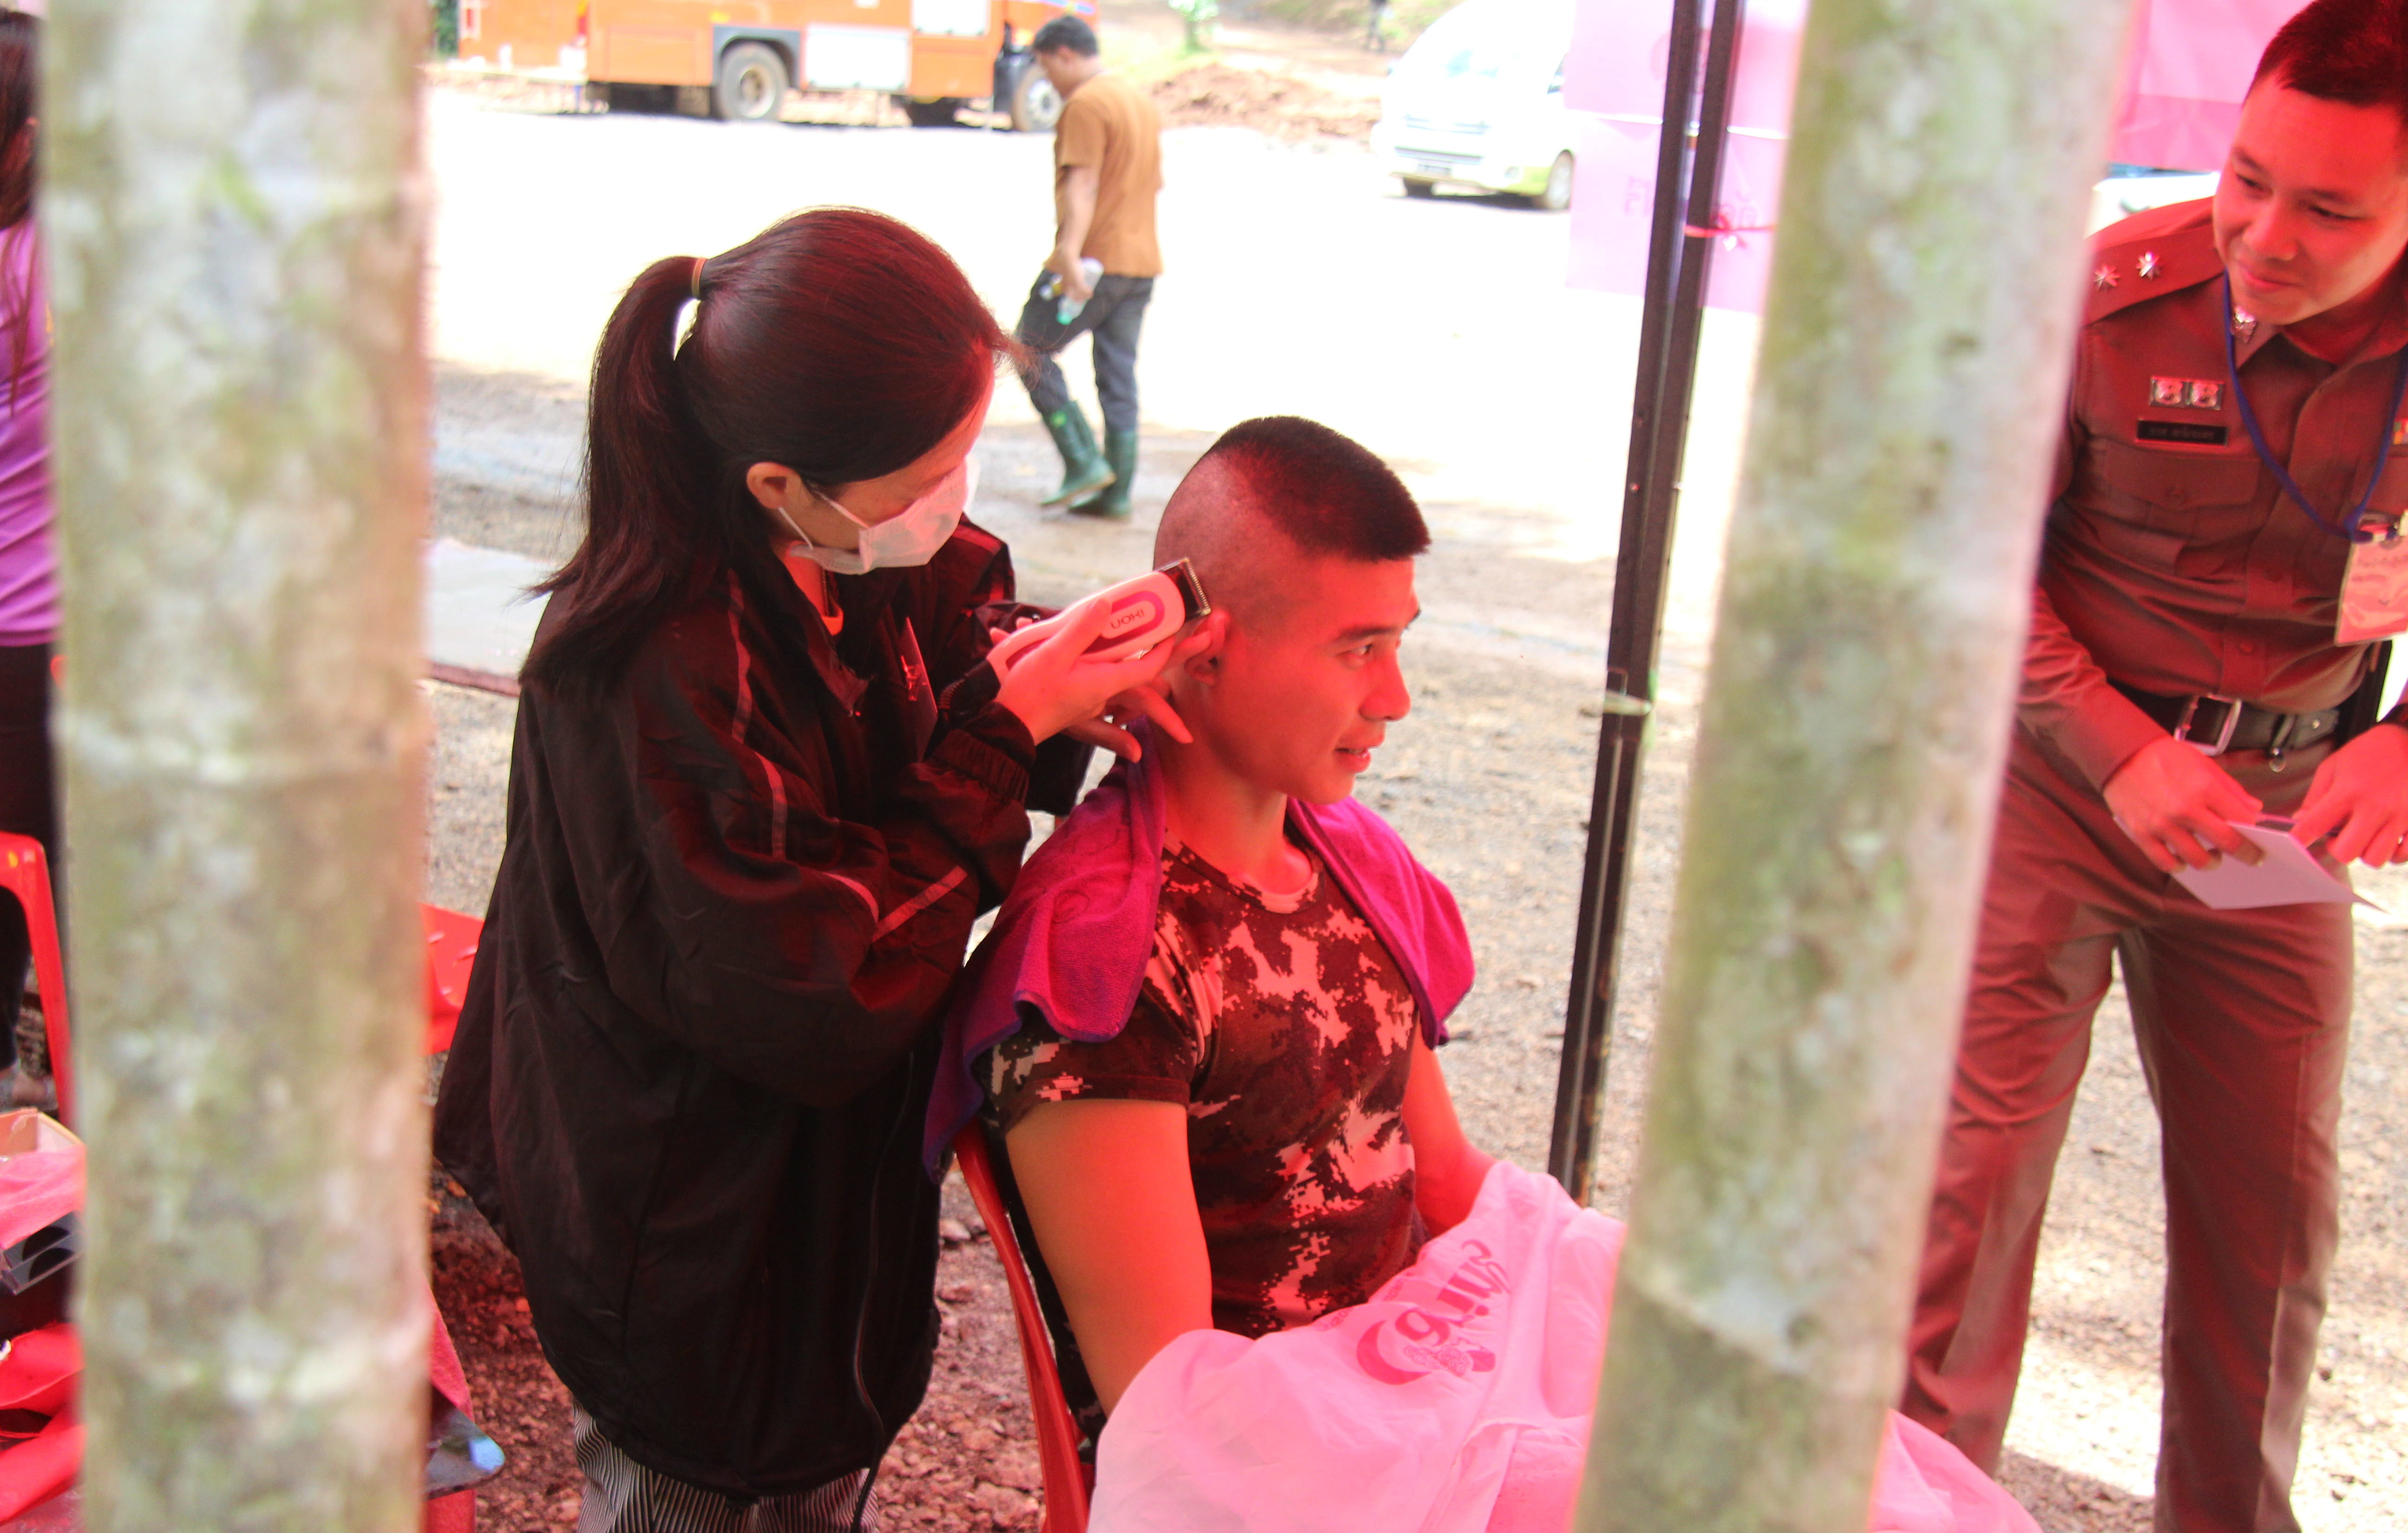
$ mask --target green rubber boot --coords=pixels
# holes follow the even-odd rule
[[[1058,490],[1039,503],[1049,509],[1092,496],[1111,485],[1114,472],[1104,458],[1079,407],[1074,401],[1043,418],[1065,464],[1065,477]]]
[[[1139,441],[1137,433],[1106,429],[1105,457],[1114,476],[1112,483],[1098,494],[1072,506],[1075,514],[1115,520],[1126,520],[1131,514],[1131,494],[1136,477]]]

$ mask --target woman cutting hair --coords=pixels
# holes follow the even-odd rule
[[[1116,664],[1080,658],[1099,620],[1074,623],[998,675],[983,659],[994,630],[1022,619],[1004,545],[962,519],[996,365],[1010,346],[952,261],[922,236],[881,215],[832,208],[796,215],[718,258],[660,261],[631,286],[604,332],[591,384],[585,540],[559,574],[522,680],[504,856],[437,1108],[437,1151],[521,1259],[536,1332],[573,1398],[586,1532],[875,1527],[870,1472],[924,1393],[934,1348],[938,1197],[915,1158],[936,1048],[933,1024],[977,914],[999,902],[1022,859],[1034,778],[1075,790],[1083,747],[1038,748],[1069,729],[1130,749],[1099,713],[1162,705],[1135,695],[1173,651]]]

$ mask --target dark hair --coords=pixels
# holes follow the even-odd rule
[[[825,208],[793,216],[698,266],[690,255],[659,260],[634,281],[608,322],[593,367],[584,479],[587,529],[576,554],[542,587],[561,609],[535,646],[523,673],[530,681],[589,694],[608,683],[670,608],[731,573],[755,581],[782,579],[767,517],[744,482],[752,464],[778,463],[819,489],[881,477],[923,457],[969,415],[992,383],[996,359],[1013,349],[956,265],[932,241],[897,221],[867,210]],[[677,343],[679,315],[698,291],[691,332]]]
[[[1217,461],[1244,486],[1248,505],[1307,553],[1334,555],[1363,562],[1383,562],[1413,557],[1428,550],[1431,537],[1411,492],[1380,458],[1348,437],[1316,422],[1292,415],[1250,419],[1231,428],[1213,443],[1198,463]]]
[[[1076,16],[1063,15],[1049,21],[1038,30],[1031,41],[1031,52],[1041,53],[1057,50],[1066,50],[1091,59],[1098,54],[1099,47],[1096,34],[1086,22]]]
[[[2282,26],[2262,53],[2252,86],[2270,79],[2304,94],[2357,107],[2389,107],[2399,118],[2403,133],[2408,133],[2408,0],[2314,0]]]
[[[20,10],[0,11],[0,256],[14,258],[18,242],[33,240],[37,164],[34,140],[38,69],[39,20]],[[8,360],[8,407],[13,410],[17,385],[22,378],[40,316],[36,313],[35,292],[30,280],[23,290],[0,294],[0,330],[6,331]]]

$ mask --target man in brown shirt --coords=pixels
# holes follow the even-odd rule
[[[1115,519],[1128,517],[1138,451],[1137,346],[1144,311],[1162,265],[1155,235],[1155,197],[1161,187],[1158,114],[1142,92],[1103,68],[1093,31],[1079,17],[1062,16],[1041,27],[1031,42],[1039,63],[1066,102],[1054,133],[1056,244],[1025,306],[1016,337],[1032,353],[1023,379],[1065,462],[1065,480],[1042,504]],[[1107,431],[1101,451],[1064,380],[1054,355],[1079,334],[1091,335],[1095,377]]]
[[[1995,1471],[2019,1370],[2042,1212],[2112,964],[2120,958],[2140,1050],[2162,1123],[2169,1268],[2156,1527],[2186,1533],[2264,1533],[2298,1527],[2287,1504],[2337,1226],[2336,1135],[2351,997],[2352,924],[2344,904],[2211,910],[2171,879],[2174,868],[2258,853],[2232,825],[2282,814],[2333,864],[2400,862],[2408,827],[2408,732],[2399,712],[2348,739],[2355,698],[2363,724],[2374,647],[2336,634],[2346,567],[2408,513],[2408,0],[2315,0],[2268,47],[2214,199],[2137,216],[2100,236],[2035,594],[2034,616],[1915,1315],[1904,1411]]]

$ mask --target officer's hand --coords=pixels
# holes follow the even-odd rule
[[[2153,742],[2125,763],[2104,784],[2103,796],[2117,820],[2158,870],[2170,873],[2184,866],[2202,869],[2215,867],[2224,852],[2255,866],[2264,853],[2233,827],[2233,822],[2254,823],[2261,817],[2264,806],[2193,746],[2167,736]]]
[[[2329,833],[2332,838],[2326,852],[2339,863],[2361,860],[2371,867],[2408,861],[2402,837],[2408,835],[2408,728],[2379,724],[2333,752],[2319,766],[2294,825],[2295,837],[2310,846]]]

